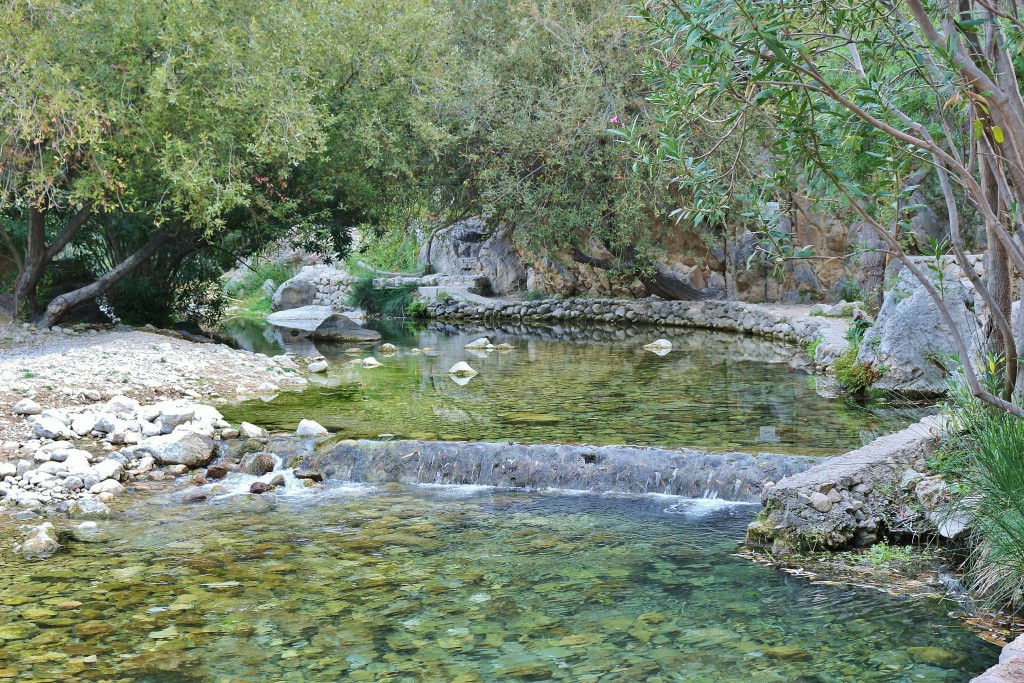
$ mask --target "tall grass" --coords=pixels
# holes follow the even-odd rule
[[[405,315],[406,311],[414,297],[415,287],[409,286],[394,288],[378,289],[374,287],[372,276],[365,276],[356,281],[351,288],[348,300],[350,306],[363,309],[369,314],[387,317],[401,317]]]
[[[972,535],[967,577],[974,591],[999,607],[1024,608],[1024,420],[997,410],[973,397],[961,382],[951,392],[947,406],[951,416],[951,435],[943,446],[940,470],[950,479],[961,479],[957,487],[960,509],[972,517]]]

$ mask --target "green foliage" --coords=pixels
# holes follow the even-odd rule
[[[834,368],[837,381],[847,390],[854,395],[863,396],[879,376],[878,372],[869,366],[857,362],[857,348],[850,348],[836,360]]]
[[[539,290],[531,289],[526,292],[523,296],[523,301],[539,301],[548,298],[546,294]]]
[[[836,292],[836,296],[841,300],[850,302],[857,301],[864,301],[864,294],[862,288],[853,281],[847,278],[843,278],[837,285]]]
[[[905,568],[915,562],[915,549],[911,546],[891,546],[884,540],[872,546],[867,553],[867,558],[871,566],[885,568]]]
[[[374,287],[372,276],[366,276],[358,280],[352,285],[348,300],[350,306],[361,308],[369,314],[387,317],[402,317],[412,303],[416,287],[412,286],[379,289]]]
[[[407,316],[413,318],[419,318],[426,317],[428,306],[427,300],[419,299],[415,299],[409,303],[405,311]]]
[[[364,240],[356,252],[350,255],[347,261],[351,271],[361,270],[357,262],[361,260],[371,267],[390,272],[413,273],[418,271],[419,244],[415,232],[404,225],[390,227],[384,226],[379,230],[371,231],[364,235]]]
[[[824,338],[818,337],[808,344],[806,351],[809,358],[811,362],[815,362],[816,353],[817,349],[822,342]]]
[[[241,276],[223,284],[223,293],[237,309],[233,317],[263,318],[271,312],[271,296],[264,291],[264,285],[268,280],[274,283],[275,288],[295,275],[296,267],[286,264],[265,261],[252,268],[243,269]]]
[[[854,349],[859,349],[865,334],[872,326],[872,322],[865,318],[858,318],[853,320],[850,326],[845,333],[844,337]]]

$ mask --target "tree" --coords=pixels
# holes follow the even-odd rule
[[[351,224],[393,207],[400,193],[383,196],[365,188],[400,187],[399,168],[422,151],[407,142],[430,139],[429,126],[395,106],[421,98],[412,88],[414,70],[426,82],[444,68],[431,46],[444,19],[426,1],[306,0],[168,0],[161,2],[43,0],[31,3],[5,3],[0,9],[0,214],[26,227],[25,256],[13,289],[12,312],[50,326],[75,306],[101,295],[159,253],[161,263],[182,263],[191,253],[216,248],[247,254],[284,235],[334,251],[345,249]],[[38,291],[57,255],[86,254],[85,244],[107,249],[91,281],[40,304]]]
[[[1017,416],[1024,415],[1018,401],[1024,380],[1019,372],[1018,351],[1024,340],[1014,338],[1011,326],[1011,284],[1024,273],[1024,245],[1021,240],[1024,185],[1024,111],[1014,59],[1024,48],[1024,28],[1016,0],[959,0],[842,3],[831,0],[763,2],[755,0],[650,0],[640,9],[659,57],[648,71],[657,89],[653,101],[668,112],[662,117],[659,144],[679,161],[676,181],[694,192],[690,213],[723,206],[721,183],[707,181],[728,175],[715,161],[678,153],[688,148],[677,123],[703,115],[728,123],[732,135],[754,135],[769,149],[776,170],[763,186],[794,186],[798,180],[824,200],[838,201],[855,211],[930,294],[947,323],[972,394]],[[919,207],[910,200],[918,184],[906,180],[925,169],[938,186],[950,228],[950,243],[939,247],[936,256],[952,256],[987,303],[994,323],[990,342],[1000,357],[1002,384],[996,388],[983,381],[942,297],[941,284],[910,258],[898,239]],[[965,217],[978,216],[987,238],[987,274],[982,282],[965,259]],[[856,173],[852,159],[873,158],[869,173]],[[732,197],[742,206],[757,198],[750,194]]]

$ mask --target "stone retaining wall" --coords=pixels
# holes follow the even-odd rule
[[[757,545],[770,546],[776,551],[818,549],[840,549],[852,546],[865,546],[876,542],[891,524],[888,511],[894,498],[899,496],[902,476],[916,467],[922,469],[941,432],[943,421],[942,416],[930,416],[896,433],[879,438],[860,448],[826,460],[794,476],[788,476],[767,489],[762,498],[763,513],[748,528],[747,542]]]
[[[814,363],[822,370],[829,370],[850,345],[843,336],[846,326],[835,319],[792,313],[756,304],[720,301],[665,301],[658,299],[626,300],[596,299],[563,299],[565,300],[510,301],[496,300],[487,304],[479,304],[457,301],[438,301],[428,304],[427,315],[444,320],[500,321],[505,320],[526,323],[610,323],[702,328],[744,333],[780,340],[806,347],[815,343]]]

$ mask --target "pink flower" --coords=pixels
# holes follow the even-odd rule
[[[609,121],[610,124],[616,124],[620,123],[620,120],[618,115],[614,115]]]

